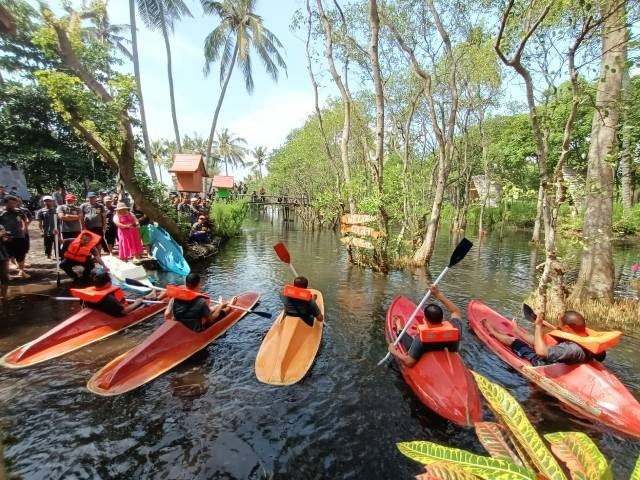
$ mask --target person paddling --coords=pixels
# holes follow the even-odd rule
[[[209,306],[210,298],[206,295],[200,292],[201,282],[201,277],[196,273],[190,273],[185,280],[185,285],[181,287],[171,285],[167,285],[166,295],[170,300],[164,314],[165,320],[174,320],[181,323],[190,329],[196,332],[200,332],[205,330],[210,326],[224,318],[229,313],[231,309],[230,305],[234,305],[238,297],[234,297],[228,302],[221,301],[213,306]]]
[[[285,286],[283,297],[285,315],[300,318],[303,322],[312,327],[315,319],[322,323],[324,317],[315,301],[317,296],[312,294],[308,289],[308,278],[301,276],[297,276],[294,280],[293,286],[289,285]]]
[[[448,349],[452,351],[457,351],[462,327],[462,317],[461,310],[442,293],[436,285],[430,287],[432,296],[441,302],[450,314],[450,320],[444,320],[444,313],[441,307],[434,303],[427,304],[423,311],[427,323],[418,324],[418,333],[415,337],[405,334],[400,340],[407,354],[403,353],[391,342],[388,348],[390,353],[397,359],[408,367],[414,366],[425,352]],[[394,316],[396,331],[400,332],[403,327],[400,317]]]
[[[141,306],[143,302],[143,298],[139,298],[132,302],[127,304],[124,292],[118,287],[112,285],[110,276],[106,271],[95,275],[94,287],[79,289],[70,289],[72,296],[83,300],[85,307],[91,308],[108,314],[115,317],[122,317],[132,312]]]
[[[544,315],[538,314],[535,319],[535,326],[533,335],[520,328],[513,329],[520,338],[514,337],[500,333],[488,322],[483,318],[482,322],[492,336],[502,344],[509,347],[516,355],[529,361],[534,366],[538,366],[556,363],[576,364],[588,362],[592,360],[603,361],[607,352],[592,353],[585,345],[589,338],[584,317],[578,312],[569,310],[564,312],[559,318],[560,327],[546,335],[543,330],[544,323]]]

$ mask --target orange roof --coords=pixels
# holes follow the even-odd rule
[[[174,154],[173,159],[173,164],[169,171],[169,172],[186,173],[191,173],[200,172],[204,177],[208,177],[204,163],[203,156],[202,154]]]
[[[218,175],[213,177],[213,181],[212,183],[213,187],[219,188],[223,188],[232,189],[234,184],[234,177],[232,176],[222,176]]]

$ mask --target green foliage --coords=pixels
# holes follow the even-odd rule
[[[398,450],[406,456],[424,465],[442,462],[452,463],[472,474],[487,480],[517,480],[521,479],[536,480],[535,473],[506,460],[477,455],[456,448],[446,447],[429,442],[420,441],[397,443]]]
[[[212,204],[210,212],[210,216],[213,223],[213,230],[215,234],[224,238],[229,238],[238,235],[241,231],[242,224],[249,212],[249,205],[247,201],[223,202],[219,201]]]
[[[592,440],[585,434],[581,432],[558,432],[545,435],[545,439],[551,444],[551,448],[554,454],[566,464],[570,471],[573,480],[612,480],[612,473],[606,459]]]

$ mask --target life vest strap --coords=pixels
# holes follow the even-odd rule
[[[197,298],[204,298],[209,304],[210,297],[204,294],[189,289],[183,286],[167,285],[166,288],[166,296],[177,300],[190,301],[194,300]]]

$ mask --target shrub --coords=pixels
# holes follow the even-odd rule
[[[249,211],[249,206],[248,202],[242,200],[233,202],[214,202],[210,211],[210,216],[213,223],[213,230],[215,234],[224,238],[229,238],[240,234],[242,224]]]

